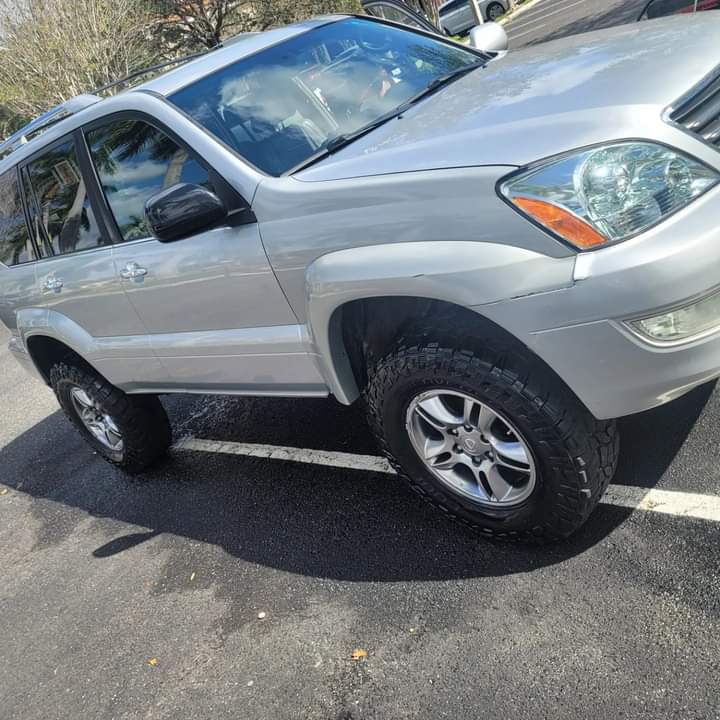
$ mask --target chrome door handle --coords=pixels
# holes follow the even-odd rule
[[[44,283],[44,288],[49,291],[58,292],[62,289],[63,285],[63,281],[55,276],[49,276]]]
[[[134,262],[129,262],[125,267],[120,273],[121,278],[126,279],[134,279],[144,277],[148,273],[147,269],[142,267]]]

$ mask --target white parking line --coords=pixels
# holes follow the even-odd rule
[[[277,460],[281,460],[349,469],[394,474],[395,472],[384,457],[315,450],[281,446],[231,442],[200,439],[190,437],[181,440],[174,445],[174,449],[237,455]]]
[[[385,458],[377,456],[270,445],[208,440],[190,437],[179,440],[173,447],[177,450],[216,453],[288,461],[346,469],[392,474],[396,474]],[[720,496],[643,488],[633,486],[611,485],[601,503],[631,509],[720,522]]]
[[[506,20],[506,24],[523,22],[528,18],[541,16],[547,12],[564,6],[567,0],[539,0],[533,4],[526,4],[521,11],[517,11]]]
[[[507,34],[512,37],[515,30],[519,30],[532,23],[536,18],[534,16],[530,18],[522,18],[515,23],[509,22],[507,25]],[[537,19],[545,20],[549,17],[565,12],[569,9],[578,5],[583,4],[587,1],[585,0],[577,0],[557,10],[538,15]],[[538,25],[532,28],[533,31],[544,26],[544,22],[543,25]],[[520,34],[523,35],[528,34],[528,32],[524,32]],[[518,37],[521,35],[516,35],[513,37]]]
[[[543,29],[546,26],[543,24],[538,26],[517,34],[509,34],[508,39],[511,41],[516,40],[524,36],[531,35]]]

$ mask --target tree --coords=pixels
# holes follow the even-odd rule
[[[4,137],[11,129],[80,93],[88,92],[126,76],[157,61],[212,48],[228,36],[242,32],[266,30],[271,27],[330,12],[359,10],[358,0],[21,0],[0,0],[0,131]]]
[[[182,49],[189,52],[215,47],[226,37],[242,30],[242,14],[240,6],[244,3],[237,0],[156,0],[155,5],[158,27],[166,47],[171,52],[177,49]]]
[[[269,28],[294,22],[311,17],[325,14],[343,12],[360,12],[361,8],[358,0],[267,0],[258,4],[258,29],[265,30]],[[245,4],[249,6],[254,2],[249,0]]]
[[[286,24],[318,15],[336,12],[356,12],[360,10],[359,0],[155,0],[154,4],[158,23],[166,49],[170,53],[179,51],[194,52],[216,46],[224,39],[237,33],[263,31],[275,26]]]
[[[9,136],[13,132],[24,124],[23,119],[15,115],[7,108],[2,99],[0,99],[0,139]],[[0,52],[0,62],[2,62],[2,56]]]
[[[9,115],[24,118],[33,117],[79,93],[90,92],[96,87],[106,84],[154,61],[159,53],[151,41],[151,19],[142,0],[29,0],[22,6],[14,0],[0,0],[0,36],[2,43],[0,66],[0,98]]]

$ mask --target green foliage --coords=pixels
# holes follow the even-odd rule
[[[0,35],[3,39],[2,60],[0,64],[0,101],[11,116],[26,117],[36,116],[48,108],[82,92],[87,92],[154,60],[158,54],[151,41],[151,20],[144,8],[143,0],[30,0],[21,7],[11,0],[0,0]]]
[[[317,15],[335,12],[360,12],[359,0],[26,0],[21,6],[14,0],[0,0],[0,133],[4,136],[23,122],[76,95],[104,85],[160,60],[204,50],[215,46],[225,38],[241,32],[260,31]]]

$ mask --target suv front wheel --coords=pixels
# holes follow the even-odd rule
[[[129,474],[141,473],[165,455],[171,443],[171,427],[167,416],[157,396],[128,395],[106,381],[102,376],[86,365],[69,361],[56,363],[50,370],[50,383],[64,412],[95,451],[105,459]]]
[[[462,522],[490,536],[508,540],[545,541],[567,537],[583,524],[599,501],[615,471],[619,445],[614,421],[597,421],[566,386],[524,348],[493,346],[492,342],[477,351],[433,343],[399,347],[372,368],[365,395],[371,422],[383,449],[401,476],[425,499]]]

